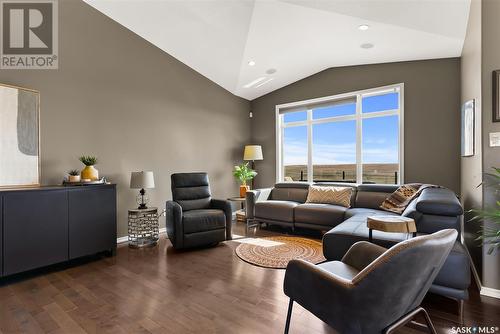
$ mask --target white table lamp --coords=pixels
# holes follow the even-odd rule
[[[145,199],[145,193],[146,193],[145,189],[152,189],[155,187],[154,180],[154,176],[152,171],[142,171],[138,172],[131,172],[130,187],[132,189],[141,189],[140,192],[140,201],[138,209],[147,209],[146,204],[148,200],[147,196]]]

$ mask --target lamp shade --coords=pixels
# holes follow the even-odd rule
[[[253,160],[251,161],[258,160],[263,160],[262,147],[259,145],[246,145],[244,151],[244,156],[243,160]]]
[[[130,184],[130,188],[135,189],[150,189],[155,187],[154,180],[154,176],[152,171],[141,171],[139,172],[132,172],[131,175]]]

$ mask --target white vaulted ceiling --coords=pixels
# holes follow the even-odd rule
[[[315,73],[331,67],[460,56],[465,36],[470,0],[134,0],[84,0],[90,5],[234,94],[251,100]],[[357,29],[361,25],[368,25],[370,29],[363,31]],[[374,46],[367,49],[360,46],[368,43]],[[274,74],[265,73],[270,69],[276,69]],[[247,65],[254,60],[255,66]],[[257,80],[250,88],[248,84]]]

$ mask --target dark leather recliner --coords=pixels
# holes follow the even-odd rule
[[[435,233],[410,239],[399,243],[387,250],[380,246],[364,241],[357,242],[348,251],[340,261],[330,261],[317,265],[301,260],[290,260],[286,270],[284,282],[284,292],[290,299],[285,334],[289,328],[293,302],[295,301],[341,333],[357,334],[380,333],[391,333],[418,313],[424,313],[430,332],[436,333],[426,311],[419,306],[454,245],[458,234],[456,230],[447,229]]]
[[[171,187],[173,200],[166,203],[166,224],[167,234],[174,248],[179,249],[213,245],[225,240],[231,240],[232,211],[230,202],[225,200],[212,199],[209,183],[209,179],[207,173],[178,173],[171,175]]]

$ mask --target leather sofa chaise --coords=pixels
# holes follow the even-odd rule
[[[287,226],[293,229],[297,227],[327,231],[323,237],[323,254],[328,261],[340,261],[352,245],[359,241],[367,241],[369,232],[366,226],[366,217],[374,215],[397,215],[380,209],[381,203],[399,187],[395,185],[324,183],[315,185],[346,187],[353,187],[350,208],[328,204],[306,203],[309,187],[309,183],[290,182],[288,183],[278,183],[272,188],[254,190],[247,192],[246,199],[247,217],[251,222],[259,224],[263,223]],[[457,197],[451,190],[443,188],[425,188],[418,197],[412,200],[402,215],[415,219],[418,235],[426,235],[445,229],[455,229],[460,237],[463,209]],[[460,316],[462,316],[463,300],[468,299],[468,288],[470,284],[470,264],[465,248],[458,237],[441,270],[435,279],[430,289],[431,292],[455,299],[460,302]],[[373,231],[373,243],[388,248],[399,242],[408,238],[408,234]]]

